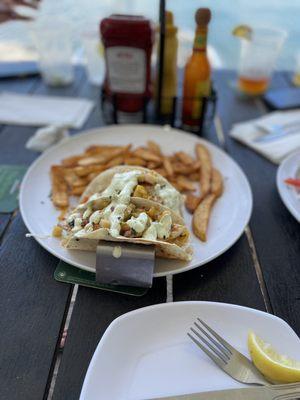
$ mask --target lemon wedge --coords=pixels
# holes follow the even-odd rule
[[[269,344],[265,342],[253,332],[250,332],[248,336],[248,346],[251,357],[254,364],[261,373],[270,381],[278,383],[291,383],[300,381],[300,362],[283,355],[278,354],[274,348]]]
[[[251,40],[252,33],[252,29],[248,26],[246,25],[238,25],[233,29],[232,34],[237,37],[242,38],[249,40]]]

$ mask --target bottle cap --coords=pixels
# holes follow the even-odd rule
[[[167,10],[165,13],[165,20],[166,24],[168,24],[173,25],[174,23],[174,19],[173,14],[172,12]]]
[[[166,35],[173,35],[177,33],[177,28],[174,24],[174,17],[172,12],[170,11],[166,11],[165,14],[165,25]]]
[[[209,23],[211,19],[211,12],[209,8],[199,8],[196,12],[195,16],[195,20],[198,26],[206,27]]]

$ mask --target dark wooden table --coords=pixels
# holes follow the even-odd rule
[[[276,166],[227,136],[232,123],[256,117],[267,112],[261,100],[240,100],[232,88],[233,73],[229,71],[215,73],[215,85],[219,95],[217,123],[204,137],[224,148],[241,166],[248,177],[253,191],[254,207],[250,225],[234,246],[224,254],[204,267],[176,276],[166,282],[165,278],[155,279],[153,287],[144,297],[137,298],[79,287],[68,330],[67,339],[62,352],[59,347],[74,290],[73,285],[58,283],[52,278],[58,260],[42,248],[33,240],[25,240],[26,229],[18,210],[12,214],[0,214],[0,266],[1,270],[0,287],[0,400],[28,400],[52,398],[56,400],[78,399],[87,368],[96,346],[106,328],[116,317],[133,309],[167,301],[204,300],[232,303],[267,311],[283,318],[300,334],[300,266],[299,225],[289,213],[279,198],[275,185]],[[98,102],[100,90],[88,84],[83,70],[77,69],[75,84],[65,89],[48,89],[39,78],[4,80],[0,82],[0,90],[66,96],[80,96],[90,98]],[[0,163],[29,165],[38,155],[25,149],[24,144],[35,129],[30,127],[2,126],[0,132]],[[101,113],[97,106],[83,129],[103,125]],[[273,86],[284,87],[290,85],[287,73],[279,73],[274,76]]]

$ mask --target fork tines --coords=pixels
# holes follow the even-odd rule
[[[193,341],[196,345],[202,349],[214,362],[222,368],[227,364],[233,353],[233,347],[222,338],[202,320],[199,318],[197,318],[197,322],[195,321],[193,326],[187,334]]]

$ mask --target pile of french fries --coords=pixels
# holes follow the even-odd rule
[[[114,166],[127,165],[142,166],[154,170],[166,178],[182,193],[186,195],[186,207],[193,215],[193,228],[195,235],[203,241],[207,241],[207,230],[212,207],[217,199],[223,194],[223,180],[220,172],[213,167],[210,153],[204,145],[198,143],[195,147],[195,159],[181,150],[169,156],[164,154],[158,144],[153,141],[148,141],[146,146],[133,148],[131,144],[125,146],[93,145],[89,147],[81,154],[63,159],[60,165],[51,166],[52,198],[53,204],[64,213],[68,209],[70,196],[80,196],[91,181],[101,172]]]

